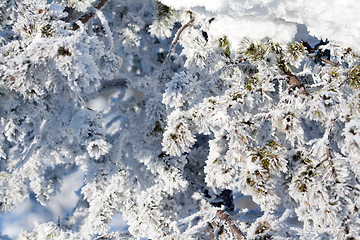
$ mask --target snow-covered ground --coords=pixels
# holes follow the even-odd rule
[[[205,14],[216,18],[210,26],[211,34],[226,35],[234,47],[235,45],[245,37],[256,39],[260,39],[267,37],[280,42],[287,42],[293,40],[298,33],[299,25],[304,25],[307,29],[310,35],[319,39],[327,39],[335,41],[359,51],[360,49],[358,42],[360,38],[360,1],[356,0],[320,0],[316,1],[308,0],[196,0],[198,1],[188,0],[175,1],[173,0],[161,0],[161,2],[176,9],[190,9],[196,13]]]

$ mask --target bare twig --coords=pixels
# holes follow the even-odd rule
[[[179,29],[171,45],[168,53],[166,58],[164,62],[166,62],[170,57],[174,50],[177,43],[180,38],[181,33],[194,22],[195,18],[195,17],[191,11],[190,14],[190,18],[189,22],[188,22]]]
[[[176,35],[172,42],[168,53],[165,59],[159,72],[158,78],[161,79],[163,78],[164,72],[165,67],[171,56],[171,55],[174,51],[175,47],[177,43],[180,38],[181,33],[194,22],[195,18],[195,17],[192,12],[188,12],[190,13],[190,20],[178,30]]]
[[[339,64],[339,63],[331,61],[327,59],[320,57],[319,60],[321,60],[321,61],[331,65],[335,67],[340,65]]]
[[[89,12],[91,13],[88,13],[82,16],[78,19],[80,21],[84,24],[90,20],[95,14],[94,12]],[[95,7],[95,9],[100,9],[106,4],[108,0],[101,0]],[[75,21],[72,26],[73,30],[76,30],[80,27],[79,26]]]
[[[221,220],[225,221],[228,225],[229,226],[232,233],[234,237],[238,240],[246,239],[245,238],[245,236],[232,222],[229,215],[224,211],[222,210],[218,210],[217,213],[218,218]]]

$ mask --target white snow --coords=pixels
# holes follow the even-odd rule
[[[351,47],[359,51],[358,42],[360,38],[360,1],[356,0],[319,0],[315,1],[309,0],[199,0],[195,1],[191,0],[183,0],[179,1],[171,0],[160,0],[165,4],[177,9],[190,9],[196,13],[200,13],[215,17],[214,21],[211,25],[210,31],[219,35],[227,35],[233,46],[239,42],[243,37],[247,37],[255,39],[261,39],[265,37],[269,37],[280,42],[286,42],[294,40],[295,35],[297,31],[297,25],[302,24],[306,26],[311,35],[319,39],[327,39],[341,43],[346,47]]]

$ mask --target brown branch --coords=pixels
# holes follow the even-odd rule
[[[335,67],[340,65],[339,64],[339,63],[331,61],[327,59],[320,57],[319,60],[321,60],[321,61],[331,65]]]
[[[161,79],[163,78],[165,66],[169,60],[171,55],[173,52],[177,43],[180,38],[181,33],[194,22],[195,18],[192,13],[192,12],[189,11],[190,15],[190,19],[189,22],[188,22],[179,29],[174,39],[173,40],[168,53],[165,59],[159,72],[159,74],[158,78]]]
[[[304,86],[298,79],[295,75],[288,71],[284,73],[289,79],[288,83],[290,87],[289,88],[289,89],[293,89],[300,88],[301,90],[301,92],[299,93],[306,95],[306,96],[310,96],[309,92],[306,90]]]
[[[95,14],[94,12],[89,12],[91,13],[88,13],[82,16],[77,20],[81,21],[84,24],[90,20]],[[101,0],[95,7],[95,9],[100,9],[106,4],[108,0]],[[79,27],[79,25],[75,22],[74,24],[73,22],[72,28],[73,30],[77,30]]]
[[[233,224],[230,218],[229,214],[222,210],[218,210],[217,213],[217,215],[219,219],[224,221],[228,224],[233,235],[237,240],[240,240],[245,239],[245,235]]]
[[[194,22],[195,18],[192,13],[191,11],[190,13],[190,18],[189,22],[188,22],[179,29],[171,45],[168,53],[166,59],[170,58],[170,57],[174,50],[176,45],[180,38],[181,33]],[[164,63],[166,61],[165,59]]]

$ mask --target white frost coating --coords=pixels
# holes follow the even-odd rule
[[[90,157],[97,159],[101,156],[106,154],[109,150],[111,147],[111,145],[107,143],[107,142],[102,139],[98,139],[89,143],[87,147],[87,150],[90,156]]]
[[[287,3],[275,0],[188,2],[177,4],[192,7],[194,21],[186,9],[177,11],[152,0],[70,0],[20,0],[0,5],[0,12],[14,12],[0,16],[3,42],[0,51],[0,146],[0,198],[0,212],[16,211],[15,206],[22,208],[22,216],[41,221],[34,229],[25,228],[19,239],[37,240],[42,239],[184,239],[360,239],[360,56],[346,46],[330,41],[326,43],[315,40],[301,23],[317,27],[329,22],[325,17],[335,13],[321,2],[315,6],[296,0]],[[65,22],[64,8],[57,5],[60,1],[65,4],[88,3],[107,3],[97,13],[102,23],[91,19],[74,31],[72,24],[79,16]],[[73,211],[63,210],[49,214],[52,201],[70,202],[57,194],[74,170],[82,174],[73,188],[78,193],[77,204]],[[120,213],[129,226],[125,232],[108,232]],[[290,40],[295,37],[298,41],[304,37],[321,47],[314,52],[306,44],[277,42]],[[9,217],[1,215],[5,226],[0,226],[0,235],[9,233]],[[249,211],[243,202],[250,198],[260,207]],[[107,51],[111,43],[107,38],[112,35],[114,51]],[[323,18],[311,20],[312,13]],[[294,225],[294,218],[304,223]],[[38,202],[43,205],[39,214]],[[271,38],[258,41],[266,35]],[[113,227],[112,231],[124,231]],[[18,233],[8,237],[15,239]]]
[[[209,1],[201,0],[197,1],[187,0],[180,1],[166,0],[160,0],[165,4],[177,9],[190,9],[197,13],[203,13],[215,17],[211,31],[219,35],[226,34],[231,41],[235,44],[243,37],[250,37],[258,39],[266,37],[274,38],[278,41],[284,42],[291,41],[295,36],[297,24],[305,24],[310,34],[318,38],[334,40],[359,50],[358,43],[360,36],[360,15],[357,13],[360,8],[360,2],[356,0],[343,1],[339,0],[320,0],[315,2],[310,0],[256,0],[252,1],[248,0],[217,0]]]
[[[99,10],[94,8],[96,15],[100,20],[103,26],[109,41],[110,47],[109,51],[112,51],[114,46],[114,42],[111,30],[110,29],[108,22],[102,11]]]

